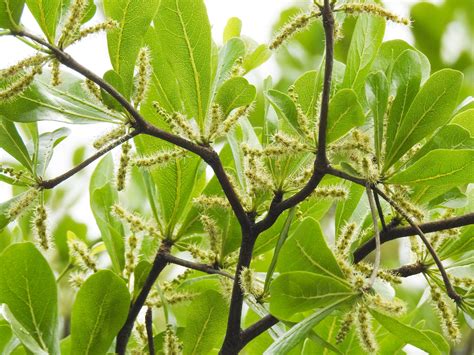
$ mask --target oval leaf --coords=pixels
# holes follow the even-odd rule
[[[327,133],[327,141],[330,143],[347,134],[352,128],[364,124],[365,118],[364,113],[360,104],[354,91],[350,89],[342,89],[336,93],[329,103],[329,111]]]
[[[59,354],[58,314],[57,289],[54,275],[47,261],[31,242],[10,245],[0,256],[0,303],[6,303],[17,323],[35,340],[37,346],[47,353],[54,354]],[[28,344],[34,353],[35,348]]]
[[[10,29],[14,29],[18,27],[23,10],[25,2],[25,0],[4,0],[0,2],[0,28]]]
[[[106,354],[113,340],[125,322],[127,318],[130,301],[130,296],[127,287],[122,279],[109,270],[102,270],[89,277],[81,287],[76,297],[73,307],[71,318],[71,355],[96,354]]]
[[[225,116],[226,116],[234,109],[242,106],[249,105],[255,99],[256,93],[256,88],[252,85],[250,85],[246,79],[241,77],[236,77],[228,80],[220,87],[217,93],[215,101],[221,106]]]

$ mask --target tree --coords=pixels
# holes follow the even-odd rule
[[[474,180],[473,110],[459,95],[463,74],[446,68],[432,73],[426,55],[402,41],[382,42],[386,20],[409,25],[408,21],[372,3],[316,2],[281,28],[269,47],[240,36],[241,21],[232,18],[225,29],[223,46],[218,48],[211,38],[209,22],[203,0],[104,1],[106,22],[86,27],[96,8],[92,1],[26,0],[28,7],[44,34],[38,37],[20,25],[24,1],[6,0],[0,4],[0,35],[18,38],[39,52],[0,72],[0,147],[17,162],[1,166],[0,180],[13,186],[16,196],[1,204],[0,303],[4,304],[0,346],[7,354],[21,342],[20,351],[38,353],[105,354],[114,347],[118,354],[134,351],[204,354],[220,348],[220,353],[317,353],[325,349],[338,353],[396,352],[408,343],[430,353],[445,353],[462,338],[461,328],[471,327],[474,302],[472,273]],[[243,77],[261,64],[295,34],[321,20],[324,37],[324,59],[315,69],[304,73],[284,92],[274,89],[270,77],[257,89]],[[106,122],[115,127],[92,144],[98,151],[61,175],[49,179],[45,173],[55,148],[69,133],[64,126],[52,132],[39,132],[37,121],[52,120],[69,124]],[[52,233],[47,225],[48,205],[59,210],[65,200],[51,193],[98,159],[89,186],[91,208],[101,233],[95,242],[85,236],[84,227],[66,216]],[[112,69],[100,77],[67,54],[67,47],[99,31],[106,31]],[[390,269],[381,244],[408,236],[413,262]],[[335,60],[335,51],[344,19],[356,19],[345,63]],[[426,279],[429,301],[399,285],[404,278],[420,274]],[[417,315],[429,302],[440,319],[420,322]],[[121,146],[121,156],[117,168],[109,152]],[[174,264],[187,270],[173,278],[167,273]],[[447,340],[436,331],[440,325]]]

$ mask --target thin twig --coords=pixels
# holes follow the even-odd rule
[[[379,270],[381,258],[381,250],[380,237],[375,202],[371,185],[367,182],[366,188],[369,204],[371,212],[374,230],[374,233],[376,245],[375,252],[376,252],[374,264],[372,273],[369,280],[368,289],[372,287],[376,279]]]
[[[199,263],[192,262],[187,260],[181,259],[170,254],[167,254],[163,257],[170,263],[182,266],[191,269],[203,272],[209,274],[217,274],[234,280],[234,277],[226,272],[212,267],[208,265]]]
[[[240,347],[241,349],[245,347],[245,345],[264,332],[279,322],[277,318],[270,314],[268,314],[241,332],[241,340]]]
[[[155,351],[153,333],[153,317],[152,308],[148,307],[145,317],[145,322],[147,337],[149,353],[151,355],[155,355]]]
[[[372,195],[374,195],[374,199],[376,204],[379,217],[382,226],[382,230],[385,231],[387,228],[385,221],[385,220],[382,207],[380,202],[378,194],[376,192]]]
[[[462,299],[457,293],[454,289],[450,281],[446,271],[443,265],[436,252],[428,240],[423,232],[420,228],[405,211],[401,208],[389,197],[379,189],[376,187],[374,187],[378,194],[392,206],[416,231],[420,238],[423,242],[437,266],[440,272],[444,282],[448,296],[452,299],[459,305]]]

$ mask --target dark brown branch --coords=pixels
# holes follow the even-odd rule
[[[153,334],[153,317],[152,308],[148,307],[145,317],[145,322],[147,337],[149,353],[151,355],[155,355],[154,341]]]
[[[77,173],[116,147],[131,139],[139,134],[139,132],[135,130],[113,142],[97,152],[93,155],[76,166],[70,170],[61,175],[49,180],[44,180],[39,182],[38,186],[44,189],[51,189],[63,182]]]
[[[191,269],[203,272],[209,274],[216,274],[224,276],[231,279],[235,279],[233,276],[221,270],[217,269],[205,264],[197,263],[182,259],[176,257],[170,254],[163,255],[167,262],[185,267]]]
[[[318,138],[318,146],[316,162],[316,166],[319,168],[324,168],[328,166],[327,153],[326,155],[327,135],[327,129],[329,110],[329,103],[331,87],[332,75],[334,60],[334,20],[332,8],[329,0],[325,0],[324,5],[321,9],[322,20],[325,34],[325,71],[321,104]]]
[[[147,298],[156,280],[168,263],[165,256],[169,251],[171,246],[167,241],[163,241],[158,252],[157,253],[151,269],[139,294],[135,300],[131,305],[127,319],[117,336],[116,351],[119,355],[125,355],[127,346],[135,321]]]
[[[378,188],[374,187],[378,194],[394,208],[399,214],[403,216],[406,221],[415,229],[416,233],[420,238],[424,244],[434,261],[441,274],[448,296],[452,299],[459,305],[462,299],[457,293],[454,289],[450,281],[446,271],[441,261],[436,252],[428,240],[423,232],[417,224],[412,220],[410,216],[406,214],[404,210],[398,206],[395,202]]]
[[[374,198],[376,205],[380,221],[381,221],[382,229],[384,232],[387,228],[384,216],[383,211],[378,194],[375,191],[374,196]]]
[[[474,213],[470,213],[465,215],[441,220],[424,223],[419,225],[422,232],[429,233],[466,226],[474,224]],[[417,231],[413,226],[399,227],[391,229],[387,225],[387,230],[381,233],[381,243],[383,243],[404,237],[417,235]],[[353,254],[355,263],[359,262],[375,249],[375,241],[373,237],[357,249]]]
[[[277,318],[270,314],[268,314],[241,332],[241,338],[240,349],[244,348],[248,343],[258,336],[266,331],[279,322]]]
[[[417,262],[417,263],[405,265],[395,269],[390,270],[390,272],[398,276],[406,278],[407,277],[415,275],[420,273],[424,273],[427,269],[427,266],[420,262]]]

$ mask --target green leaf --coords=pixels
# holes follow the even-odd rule
[[[80,124],[86,123],[107,122],[121,122],[122,119],[115,114],[112,114],[99,104],[94,103],[82,87],[82,79],[73,74],[66,72],[61,72],[61,77],[62,83],[56,87],[50,86],[51,79],[49,71],[37,78],[32,86],[12,102],[0,104],[0,113],[12,121],[21,122],[50,121],[55,121]]]
[[[411,147],[443,125],[447,123],[457,103],[457,99],[463,76],[460,72],[450,69],[445,69],[437,72],[431,76],[421,89],[414,99],[399,128],[393,142],[389,148],[386,159],[385,170],[392,165],[406,153]]]
[[[10,29],[14,29],[18,27],[23,10],[25,2],[25,0],[4,0],[0,2],[0,28]]]
[[[123,237],[124,233],[122,225],[118,219],[111,213],[111,209],[112,205],[118,202],[118,194],[113,185],[114,175],[114,168],[112,156],[109,154],[100,161],[92,175],[89,188],[91,208],[100,231],[103,240],[115,270],[119,272],[123,269],[124,263],[124,252],[125,250]]]
[[[256,94],[256,88],[252,85],[250,85],[246,79],[241,77],[236,77],[228,80],[220,87],[217,93],[215,100],[222,108],[225,116],[227,116],[233,109],[251,104],[255,98]]]
[[[336,226],[336,236],[338,236],[340,231],[345,224],[351,221],[354,214],[363,194],[365,193],[365,188],[355,183],[350,182],[349,185],[349,197],[337,203],[336,210],[335,222]]]
[[[273,281],[270,287],[270,292],[271,296],[270,303],[270,310],[273,315],[280,319],[289,319],[296,313],[306,311],[312,309],[325,307],[336,299],[343,299],[353,294],[351,287],[346,283],[332,277],[304,271],[295,271],[281,274]]]
[[[376,56],[379,48],[382,42],[385,30],[385,20],[379,17],[366,15],[361,15],[358,19],[355,27],[348,54],[346,65],[346,70],[343,83],[343,87],[348,88],[352,88],[357,94],[362,89],[366,78],[371,68],[372,63]]]
[[[242,22],[239,18],[235,17],[233,17],[228,20],[226,25],[224,29],[223,38],[223,42],[226,43],[231,39],[235,37],[240,37],[241,30],[242,26]]]
[[[265,63],[272,55],[272,51],[264,44],[260,44],[262,45],[257,46],[254,51],[245,57],[242,66],[246,73],[247,73]]]
[[[61,0],[26,0],[26,4],[42,30],[46,37],[50,43],[54,43],[56,35],[56,29],[60,19],[62,2]]]
[[[189,307],[194,312],[189,312],[186,321],[186,325],[182,338],[184,347],[183,352],[185,355],[190,354],[207,354],[215,347],[219,346],[225,333],[225,327],[227,318],[228,308],[227,303],[219,293],[212,290],[208,290],[201,294],[193,300]]]
[[[216,79],[216,87],[220,87],[224,81],[228,79],[231,73],[232,68],[238,58],[245,56],[245,50],[246,52],[245,43],[239,38],[232,38],[223,46],[219,53],[218,65]]]
[[[387,182],[394,184],[425,185],[461,185],[474,182],[474,150],[458,150],[438,149],[429,152],[412,165],[391,177]]]
[[[431,151],[437,149],[474,149],[474,139],[466,129],[457,124],[449,124],[439,129],[436,134],[407,162],[411,164]]]
[[[36,168],[36,172],[38,176],[44,177],[47,168],[52,157],[54,148],[63,140],[70,134],[70,129],[62,127],[52,132],[47,132],[40,135],[39,138],[37,155],[35,158]]]
[[[73,307],[71,317],[71,355],[94,354],[106,354],[113,340],[125,322],[127,318],[130,302],[130,296],[125,282],[118,276],[108,270],[101,270],[89,277],[81,287],[76,297]]]
[[[386,152],[391,148],[394,141],[402,124],[406,114],[412,102],[419,90],[421,81],[421,65],[418,54],[415,51],[407,50],[398,57],[394,65],[392,73],[392,91],[397,92],[390,110],[388,121],[386,137]]]
[[[317,311],[294,326],[284,334],[265,351],[264,355],[281,354],[285,354],[287,353],[301,342],[303,341],[316,325],[328,316],[336,309],[351,301],[354,297],[350,296],[336,301]]]
[[[329,104],[329,112],[327,132],[327,141],[330,143],[345,135],[354,127],[363,125],[365,121],[365,115],[355,93],[352,89],[342,89],[333,96]]]
[[[159,9],[155,23],[156,31],[162,47],[162,54],[171,64],[174,74],[178,81],[181,91],[181,95],[190,118],[194,116],[200,127],[202,127],[206,114],[210,98],[211,83],[213,70],[211,56],[212,49],[211,30],[205,5],[202,0],[191,1],[183,0],[162,0]]]
[[[31,172],[33,171],[32,162],[27,149],[24,143],[15,126],[15,124],[9,121],[4,117],[0,115],[0,147],[4,150],[19,162],[26,168]]]
[[[318,71],[308,71],[302,75],[295,81],[294,85],[295,91],[298,95],[298,102],[303,110],[307,117],[311,119],[315,119],[317,112],[317,101],[320,95],[322,84],[322,79],[320,76]]]
[[[395,318],[384,315],[371,309],[370,312],[377,321],[392,334],[405,342],[413,345],[420,349],[432,354],[444,354],[449,353],[449,345],[438,333],[438,336],[433,336],[437,333],[432,332],[426,333],[426,331],[420,330],[402,323]]]
[[[372,66],[372,70],[376,71],[380,70],[384,72],[389,80],[390,81],[393,66],[397,59],[401,54],[407,50],[411,50],[415,51],[418,55],[421,63],[422,77],[422,82],[424,82],[429,78],[431,71],[431,67],[429,59],[423,53],[416,49],[406,42],[398,39],[385,42],[381,45],[377,56]]]
[[[278,125],[283,126],[283,129],[289,129],[292,131],[301,132],[298,124],[296,107],[294,103],[289,96],[279,91],[275,90],[268,90],[265,94],[268,100],[274,109],[280,121]]]
[[[344,276],[332,252],[328,247],[319,223],[309,216],[303,220],[291,234],[281,250],[278,266],[279,272],[300,271],[308,271],[326,275],[335,279],[344,280]]]
[[[151,22],[155,16],[160,0],[104,0],[104,8],[106,17],[115,20],[119,23],[119,28],[113,31],[108,31],[107,36],[108,50],[113,69],[121,76],[123,80],[126,97],[129,97],[132,91],[134,70],[137,56],[145,35],[149,28]]]
[[[469,109],[458,114],[454,117],[450,123],[454,123],[459,125],[468,130],[471,136],[474,137],[474,109]]]
[[[4,354],[7,353],[6,350],[12,338],[13,334],[10,325],[4,320],[0,320],[0,353]]]
[[[0,256],[0,303],[5,303],[18,323],[33,339],[42,351],[52,354],[59,354],[58,312],[57,289],[54,275],[47,261],[32,243],[20,243],[9,246]]]

